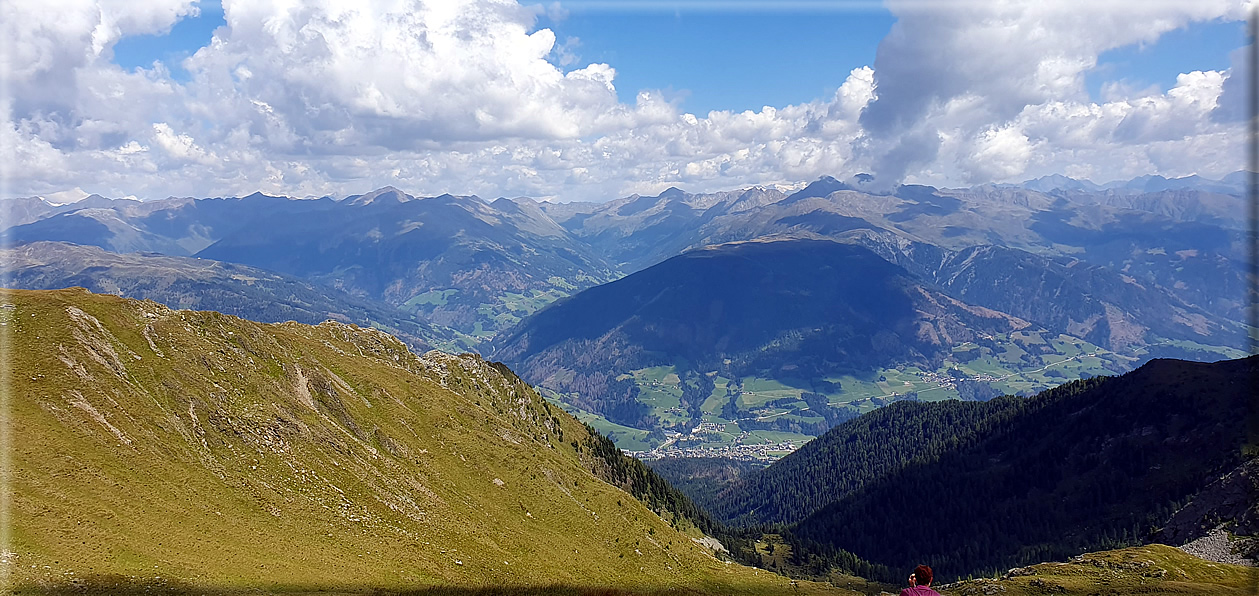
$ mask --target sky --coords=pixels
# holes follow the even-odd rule
[[[1055,173],[1102,182],[1150,174],[1217,178],[1243,168],[1245,16],[1251,0],[1039,1],[1029,0],[574,0],[539,4],[512,0],[145,0],[18,0],[0,4],[0,109],[0,196],[238,196],[256,191],[293,196],[347,196],[390,184],[418,196],[444,193],[598,201],[677,186],[697,193],[762,185],[800,185],[825,174],[844,179],[870,172],[874,191],[909,182],[951,187],[1025,180]]]

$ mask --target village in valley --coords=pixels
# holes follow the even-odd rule
[[[679,457],[717,457],[747,461],[772,462],[797,449],[804,442],[791,440],[775,442],[767,438],[764,443],[750,442],[754,440],[752,432],[742,431],[732,442],[714,443],[705,441],[705,434],[726,433],[726,424],[703,422],[686,434],[666,430],[667,441],[655,449],[647,451],[624,451],[628,455],[644,460]]]

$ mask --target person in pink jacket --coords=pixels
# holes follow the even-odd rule
[[[900,596],[939,596],[941,595],[930,587],[933,577],[932,569],[926,565],[918,565],[908,579],[909,587],[901,591]]]

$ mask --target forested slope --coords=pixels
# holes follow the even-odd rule
[[[897,402],[842,424],[767,468],[742,476],[710,501],[713,515],[735,525],[752,525],[760,523],[796,523],[823,507],[863,487],[916,461],[937,458],[943,453],[973,443],[1026,410],[1031,403],[1021,398],[1007,396],[987,402],[946,401],[937,403]],[[1099,383],[1093,380],[1070,384],[1056,392],[1076,391]]]
[[[983,573],[1120,545],[1143,543],[1182,504],[1216,477],[1240,464],[1247,438],[1247,421],[1253,404],[1256,357],[1210,364],[1159,359],[1121,377],[1075,382],[1028,399],[1008,416],[990,416],[985,432],[932,449],[796,523],[793,533],[807,553],[822,554],[837,547],[897,569],[930,560],[944,578]],[[899,433],[885,432],[869,437],[873,444],[894,440]],[[945,404],[927,405],[942,417],[951,407]],[[981,407],[1010,407],[998,401]]]

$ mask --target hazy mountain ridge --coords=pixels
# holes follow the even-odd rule
[[[904,185],[891,194],[868,194],[825,177],[788,198],[778,191],[759,191],[762,200],[737,210],[731,193],[696,195],[673,189],[654,197],[633,196],[601,204],[541,206],[576,237],[584,240],[611,262],[624,264],[629,272],[661,261],[684,250],[712,244],[785,234],[839,237],[861,230],[891,233],[910,241],[955,251],[975,246],[998,245],[1053,257],[1073,258],[1119,270],[1142,283],[1157,283],[1186,302],[1238,321],[1239,304],[1198,304],[1243,287],[1245,205],[1241,198],[1192,187],[1146,192],[1109,190],[1044,192],[1005,185],[982,185],[964,190]],[[1186,257],[1209,263],[1206,275],[1183,281],[1179,276]]]
[[[367,326],[376,326],[394,335],[420,353],[441,345],[452,352],[458,344],[457,333],[411,318],[390,305],[352,296],[331,288],[317,286],[303,279],[235,264],[195,258],[166,256],[153,253],[113,253],[96,247],[40,241],[0,251],[0,260],[6,264],[6,286],[18,289],[44,290],[80,286],[97,293],[109,293],[131,298],[152,300],[176,309],[212,310],[256,321],[274,323],[292,320],[307,324],[317,324],[330,319]]]
[[[548,214],[554,213],[556,220],[569,231],[615,262],[630,270],[637,270],[692,247],[713,242],[707,241],[711,233],[703,231],[706,226],[718,218],[751,212],[783,200],[787,196],[777,189],[754,188],[707,194],[692,194],[673,187],[653,197],[634,195],[600,204],[544,204],[540,207]],[[742,235],[716,241],[749,239]]]
[[[102,205],[111,205],[113,201],[99,195],[90,195],[75,203],[61,204],[51,203],[40,197],[28,197],[0,200],[0,213],[4,214],[0,221],[0,231],[13,227],[38,221],[56,213]]]
[[[58,241],[94,245],[116,252],[158,252],[174,256],[191,256],[224,236],[256,219],[274,216],[284,217],[307,212],[329,209],[336,203],[330,199],[298,200],[255,193],[241,198],[172,198],[150,201],[122,199],[107,199],[94,195],[82,201],[56,207],[48,216],[29,223],[8,228],[5,233],[11,242],[18,244],[39,240]]]
[[[938,284],[940,288],[955,298],[1016,316],[1060,333],[1070,334],[1118,351],[1128,346],[1151,343],[1153,336],[1242,345],[1244,341],[1237,302],[1244,294],[1239,288],[1233,300],[1210,303],[1204,308],[1185,298],[1191,287],[1184,280],[1193,278],[1179,269],[1180,287],[1173,290],[1154,282],[1142,283],[1130,275],[1072,257],[1054,257],[997,245],[979,245],[955,251],[911,240],[886,231],[856,230],[839,235],[837,239],[863,246],[922,279]],[[1205,258],[1194,262],[1207,263]]]
[[[24,217],[4,232],[8,241],[16,245],[45,240],[98,246],[114,252],[154,252],[174,256],[197,256],[258,267],[278,273],[294,275],[362,297],[389,303],[436,325],[452,327],[467,335],[492,335],[557,297],[615,277],[617,273],[527,199],[497,200],[492,206],[476,197],[415,197],[390,187],[338,201],[327,199],[301,200],[255,194],[240,198],[214,199],[114,200],[92,197],[71,205],[53,206],[38,198],[3,202]]]
[[[569,291],[613,278],[615,272],[537,210],[526,210],[511,202],[509,210],[501,210],[474,197],[443,196],[390,203],[373,202],[336,211],[336,218],[314,214],[306,217],[256,221],[197,253],[205,257],[248,264],[317,280],[348,292],[419,310],[431,321],[470,333],[499,331],[519,319],[503,321],[477,310],[484,304],[497,305],[506,293],[524,294]],[[410,303],[430,292],[454,290],[455,298]]]
[[[932,277],[948,292],[961,299],[1017,316],[1116,350],[1135,344],[1153,343],[1152,336],[1203,341],[1225,341],[1241,346],[1244,337],[1237,325],[1189,304],[1156,284],[1143,285],[1133,278],[1107,268],[1076,260],[1062,262],[1022,251],[996,246],[980,246],[962,250],[947,257]]]
[[[1171,179],[1158,175],[1149,175],[1139,176],[1130,180],[1119,180],[1098,184],[1086,179],[1076,179],[1059,174],[1043,176],[1017,185],[1007,184],[996,186],[1019,187],[1043,192],[1083,190],[1092,192],[1101,191],[1113,191],[1133,193],[1156,192],[1167,190],[1196,190],[1240,196],[1246,192],[1246,171],[1236,171],[1218,180],[1212,180],[1196,175],[1192,175]]]
[[[1091,185],[1061,177],[1022,185],[983,185],[962,190],[907,185],[885,194],[871,194],[826,176],[789,195],[772,187],[694,194],[673,187],[655,196],[634,195],[600,204],[537,203],[524,197],[486,202],[474,197],[415,197],[390,186],[342,199],[294,200],[256,194],[237,199],[110,200],[95,196],[59,207],[36,198],[4,202],[18,216],[7,233],[11,242],[53,240],[96,245],[117,252],[148,251],[179,256],[198,255],[304,277],[361,296],[385,301],[467,334],[489,337],[554,299],[701,246],[778,235],[836,238],[866,230],[953,252],[984,245],[1004,246],[1056,258],[1072,258],[1118,270],[1141,284],[1156,284],[1188,304],[1236,322],[1243,314],[1244,206],[1238,196],[1218,192],[1242,179],[1234,175],[1226,182],[1141,178],[1119,184]]]

